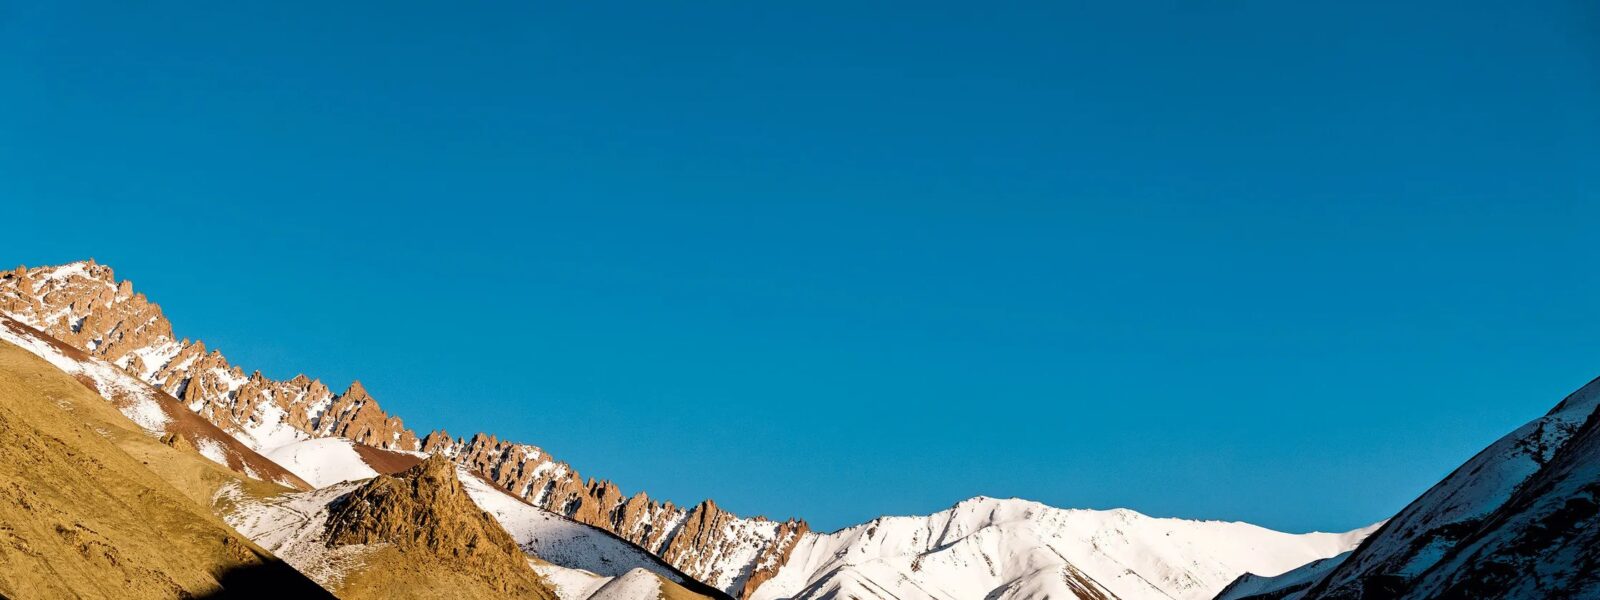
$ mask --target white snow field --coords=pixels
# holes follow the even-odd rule
[[[927,517],[884,517],[830,534],[807,534],[774,578],[756,590],[751,600],[771,600],[837,597],[957,600],[1025,598],[1100,598],[1111,596],[1125,600],[1208,600],[1245,572],[1276,575],[1318,559],[1332,557],[1355,547],[1371,528],[1342,533],[1288,534],[1244,523],[1154,518],[1129,510],[1064,510],[1025,500],[977,497]]]

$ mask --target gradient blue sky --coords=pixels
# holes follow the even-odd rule
[[[710,496],[740,514],[798,515],[830,529],[886,513],[930,513],[971,495],[1019,496],[1067,507],[1128,507],[1156,515],[1246,520],[1292,530],[1353,528],[1388,516],[1477,450],[1600,373],[1600,17],[1593,2],[1294,3],[1246,2],[960,3],[608,3],[17,3],[0,10],[0,260],[35,265],[95,256],[163,304],[178,329],[273,377],[310,373],[339,388],[355,377],[417,430],[485,431],[543,446],[587,474],[685,504]]]

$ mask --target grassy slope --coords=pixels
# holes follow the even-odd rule
[[[103,399],[38,357],[8,344],[0,343],[0,595],[11,598],[91,598],[258,597],[327,597],[320,588],[226,526],[206,506],[213,492],[225,483],[237,483],[256,493],[269,494],[282,490],[275,485],[245,480],[188,450],[171,448],[146,435]]]

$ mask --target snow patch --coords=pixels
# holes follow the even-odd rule
[[[354,442],[341,438],[317,438],[291,443],[266,452],[265,456],[315,487],[321,488],[344,482],[363,480],[377,476],[377,472],[365,462],[353,446]]]
[[[262,501],[249,498],[233,483],[219,491],[213,503],[232,503],[235,507],[224,515],[224,520],[242,534],[274,554],[324,587],[334,588],[351,568],[360,565],[365,556],[382,547],[357,545],[328,548],[325,534],[330,502],[353,491],[360,484],[351,482],[338,484],[310,492],[287,494]]]
[[[650,572],[640,569],[634,569],[606,583],[590,596],[588,600],[654,600],[660,597],[660,581]]]
[[[197,441],[196,448],[199,453],[210,460],[225,467],[228,467],[228,454],[226,448],[220,443],[212,439],[206,438],[202,438]]]

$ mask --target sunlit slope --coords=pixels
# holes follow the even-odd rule
[[[0,595],[10,598],[104,598],[108,599],[198,597],[329,597],[322,589],[225,525],[205,507],[150,468],[158,467],[192,493],[235,477],[191,450],[165,446],[79,382],[38,357],[11,344],[0,341]]]

